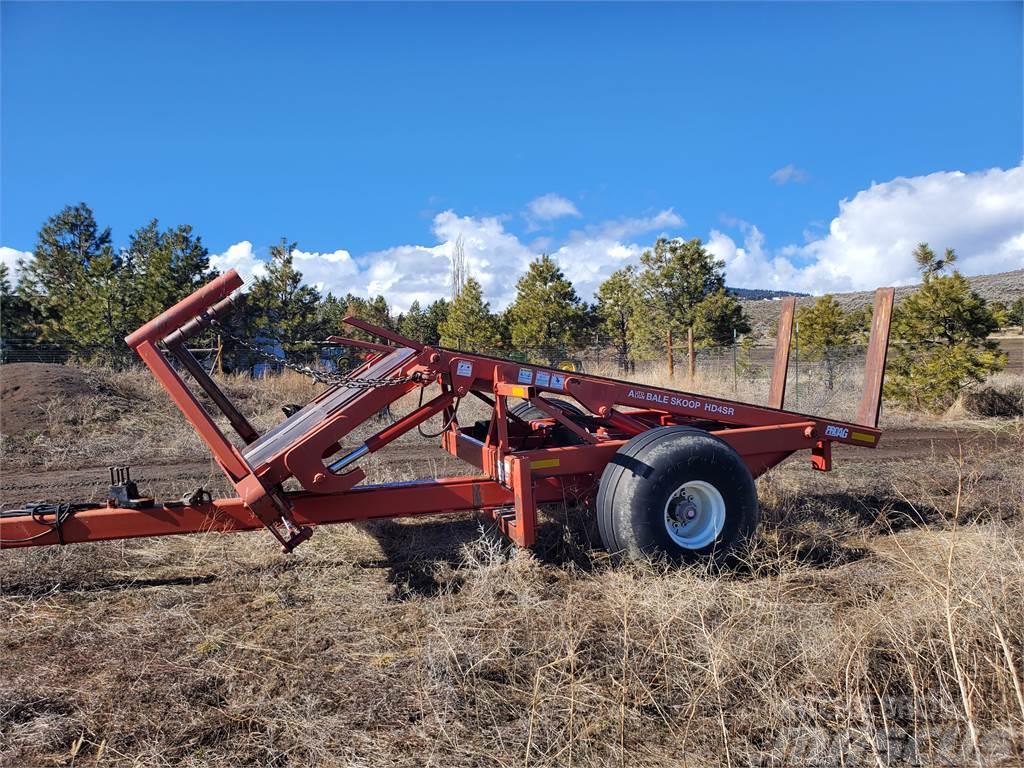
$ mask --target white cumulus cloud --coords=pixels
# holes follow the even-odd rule
[[[682,225],[682,218],[669,209],[645,217],[625,218],[574,231],[564,239],[540,238],[527,243],[506,229],[505,218],[497,216],[462,216],[450,210],[437,214],[432,221],[433,244],[403,244],[353,257],[345,250],[323,253],[293,251],[296,266],[306,281],[324,292],[365,296],[384,295],[395,311],[405,311],[416,300],[422,305],[450,294],[450,262],[457,242],[461,237],[469,273],[480,282],[493,310],[505,309],[515,297],[516,283],[532,261],[543,252],[550,253],[574,284],[581,298],[590,302],[599,283],[613,271],[637,259],[643,248],[629,237],[667,231]],[[240,241],[210,260],[219,270],[234,266],[247,280],[259,275],[264,267],[249,241]]]
[[[588,229],[588,231],[599,234],[601,238],[619,240],[651,232],[673,230],[685,226],[685,220],[676,213],[673,209],[669,208],[650,216],[642,217],[627,217],[602,223]]]
[[[918,243],[927,242],[936,250],[954,248],[959,256],[958,268],[966,274],[983,274],[1024,268],[1024,165],[1007,170],[996,168],[974,173],[943,172],[876,183],[839,203],[839,213],[831,222],[828,233],[801,245],[787,245],[772,253],[766,249],[763,235],[755,226],[740,222],[742,246],[727,234],[713,229],[707,246],[726,262],[728,282],[734,286],[790,289],[818,293],[869,289],[886,284],[916,283],[918,276],[912,253]]]
[[[569,216],[578,218],[582,215],[572,201],[556,193],[548,193],[531,200],[527,205],[527,218],[530,223],[545,222]]]
[[[250,282],[265,273],[265,263],[256,256],[253,245],[250,241],[244,240],[230,246],[227,250],[220,254],[211,255],[209,259],[211,267],[221,272],[225,272],[230,269],[235,269],[246,283]]]
[[[0,262],[7,266],[8,270],[8,279],[12,286],[16,285],[20,276],[20,263],[31,261],[33,254],[30,252],[22,251],[6,246],[0,246]]]
[[[753,224],[733,219],[710,231],[705,246],[726,264],[727,283],[732,286],[799,290],[815,293],[870,289],[885,284],[907,284],[918,280],[912,252],[918,242],[927,241],[937,250],[953,247],[960,257],[958,267],[968,275],[1024,268],[1024,170],[1023,166],[1005,170],[996,168],[975,173],[943,172],[876,183],[839,203],[838,212],[826,231],[817,226],[804,243],[771,248],[763,231]],[[424,304],[449,295],[450,258],[461,236],[469,272],[480,282],[493,309],[502,310],[514,299],[516,283],[532,260],[543,252],[551,254],[574,284],[581,299],[592,301],[598,285],[617,269],[637,261],[644,248],[660,235],[677,235],[686,222],[671,208],[640,216],[624,217],[582,227],[563,235],[524,240],[506,228],[507,216],[461,216],[451,209],[437,214],[431,222],[431,243],[400,245],[354,256],[346,249],[320,252],[293,250],[296,266],[319,291],[364,296],[384,295],[395,311],[406,311],[414,300]],[[247,282],[265,273],[265,253],[245,239],[210,257],[211,265],[221,271],[235,267]],[[18,259],[30,260],[31,253],[0,246],[0,260],[16,272]]]
[[[338,293],[338,287],[359,276],[359,269],[348,250],[340,249],[328,253],[310,252],[294,249],[292,254],[296,268],[303,274],[304,282],[315,287],[320,291],[334,290]],[[350,291],[357,293],[350,288],[342,293]]]

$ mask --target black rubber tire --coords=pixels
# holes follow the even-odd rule
[[[548,415],[533,405],[528,401],[524,401],[511,408],[509,412],[513,415],[525,420],[548,418]],[[576,416],[585,417],[586,415],[578,406],[566,400],[556,399],[557,400],[547,400],[556,404],[556,406],[571,416]]]
[[[553,443],[556,447],[560,447],[583,444],[584,440],[576,434],[562,425],[558,423],[551,434]],[[549,416],[528,401],[524,401],[511,408],[509,413],[525,421],[548,418]],[[574,416],[585,418],[586,414],[574,404],[565,400],[558,399],[548,402],[553,402],[567,414],[569,418],[575,421]]]
[[[598,528],[605,548],[618,560],[664,557],[675,562],[691,562],[710,559],[719,561],[755,532],[759,519],[759,508],[754,480],[739,454],[725,442],[702,430],[686,426],[653,429],[633,438],[616,453],[602,474],[596,501]],[[711,544],[699,549],[685,549],[670,536],[665,521],[665,508],[671,494],[684,482],[702,480],[712,485],[720,493],[725,504],[725,518],[721,532]]]

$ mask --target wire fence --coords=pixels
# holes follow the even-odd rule
[[[674,381],[690,378],[690,362],[686,345],[673,345],[671,363],[667,349],[659,356],[641,360],[624,360],[617,349],[607,344],[597,343],[578,349],[536,347],[521,349],[503,347],[473,350],[481,354],[570,371],[633,379],[670,376]],[[694,350],[693,376],[701,380],[725,383],[738,393],[743,387],[743,382],[770,378],[774,355],[773,345],[741,342],[727,346],[699,347]],[[0,339],[0,364],[94,362],[120,367],[138,364],[137,358],[128,347],[73,346],[39,342],[31,338],[10,337]],[[789,372],[794,397],[799,397],[801,380],[808,387],[811,381],[822,380],[830,390],[850,376],[851,365],[862,364],[866,348],[862,346],[835,348],[822,352],[802,349],[798,337],[794,337]],[[216,339],[192,350],[206,369],[262,376],[279,371],[283,367],[246,350]],[[269,357],[285,357],[290,361],[319,366],[327,370],[349,370],[360,362],[365,353],[349,348],[308,342],[284,348],[276,342],[261,344]],[[1007,358],[1006,372],[1024,375],[1024,335],[1011,335],[996,339]]]

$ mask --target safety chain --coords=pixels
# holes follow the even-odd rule
[[[213,320],[212,325],[216,327],[219,332],[264,360],[281,366],[326,385],[342,385],[347,387],[367,389],[421,381],[423,376],[418,372],[409,375],[391,378],[374,379],[346,376],[324,372],[308,366],[288,361],[284,358],[268,352],[245,339],[239,337],[229,331],[219,322]]]

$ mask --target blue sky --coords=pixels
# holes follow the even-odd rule
[[[873,275],[848,268],[804,271],[837,253],[829,222],[844,216],[841,200],[866,209],[901,193],[885,185],[904,177],[919,207],[957,212],[992,193],[1010,196],[1008,219],[969,226],[970,236],[938,226],[934,233],[962,251],[984,247],[975,271],[1024,264],[1024,225],[1012,201],[1022,184],[1022,7],[1021,3],[787,4],[389,4],[7,3],[2,4],[2,207],[0,241],[7,253],[31,251],[40,222],[66,204],[86,200],[123,245],[131,230],[155,216],[165,224],[191,223],[216,255],[247,242],[222,260],[253,273],[270,244],[284,235],[298,242],[308,274],[324,287],[390,291],[398,304],[443,289],[443,264],[453,237],[462,234],[474,268],[500,305],[524,259],[541,250],[556,253],[584,292],[661,233],[714,240],[735,284],[790,283],[813,290],[852,287]],[[906,239],[930,234],[927,211],[919,211],[920,226],[870,246],[880,264]]]

